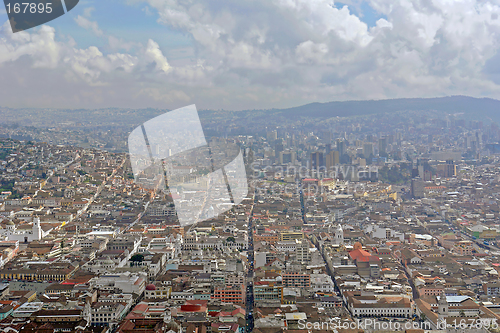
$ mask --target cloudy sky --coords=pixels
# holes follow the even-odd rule
[[[0,10],[0,106],[17,107],[89,108],[112,107],[154,107],[171,109],[195,103],[199,109],[224,109],[231,110],[290,107],[311,102],[409,97],[431,97],[464,94],[469,96],[500,98],[500,7],[497,0],[346,0],[342,3],[326,0],[81,0],[79,5],[69,13],[43,26],[13,34],[4,9]]]

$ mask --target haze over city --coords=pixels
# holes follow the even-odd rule
[[[499,333],[500,325],[500,6],[497,1],[399,0],[251,0],[22,0],[5,0],[0,15],[0,332],[31,333],[387,333]]]

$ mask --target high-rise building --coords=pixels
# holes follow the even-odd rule
[[[418,158],[417,160],[417,164],[418,176],[423,180],[427,180],[425,179],[426,175],[426,171],[431,171],[431,168],[429,164],[429,159],[425,158]]]
[[[364,143],[363,146],[363,154],[365,158],[367,158],[371,155],[373,155],[373,144],[371,143]]]
[[[333,165],[336,165],[340,163],[340,152],[336,151],[332,151],[333,161]]]
[[[294,151],[283,151],[279,153],[279,163],[282,164],[295,164],[296,160],[296,152]]]
[[[411,181],[411,193],[413,198],[423,198],[424,196],[424,183],[421,179],[417,178],[416,178]]]
[[[284,150],[284,148],[283,141],[282,143],[280,139],[280,142],[277,142],[275,145],[275,155],[278,156],[280,155],[278,154]]]
[[[447,160],[445,164],[441,164],[437,165],[437,174],[442,177],[448,178],[453,177],[456,175],[456,165],[455,165],[453,160]]]
[[[418,176],[423,179],[424,179],[425,171],[424,166],[425,165],[422,164],[418,165],[417,170],[418,168]]]
[[[311,256],[309,250],[309,245],[307,240],[303,239],[302,240],[296,239],[296,247],[295,251],[296,259],[299,262],[308,262],[311,260]]]
[[[383,154],[387,153],[387,138],[385,137],[379,139],[379,154]]]
[[[448,160],[446,161],[447,171],[447,177],[452,177],[456,176],[456,165],[455,165],[453,160]]]
[[[395,141],[395,136],[392,134],[386,136],[387,140],[387,144],[393,144]]]
[[[329,151],[331,152],[326,155],[326,160],[325,162],[327,170],[331,171],[334,166],[339,164],[340,160],[339,152],[337,151]]]
[[[312,153],[311,154],[311,168],[313,169],[317,169],[321,167],[326,167],[324,155],[322,152],[314,152]]]
[[[339,140],[338,138],[337,143],[337,151],[339,151],[340,156],[344,155],[347,151],[347,144],[345,140]]]

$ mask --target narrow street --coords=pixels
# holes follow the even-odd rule
[[[321,255],[326,265],[326,270],[327,274],[331,277],[334,284],[337,295],[340,295],[340,290],[337,285],[332,267],[331,266],[331,261],[327,258],[322,250],[319,245],[313,242],[313,244]],[[304,197],[303,194],[302,187],[298,185],[298,189],[300,197],[301,206],[302,212],[303,223],[306,224],[306,220],[305,218],[306,214]],[[343,304],[344,312],[350,315],[350,313],[347,307],[347,303],[346,305],[343,299],[342,304]]]
[[[254,325],[253,309],[254,305],[253,284],[254,262],[253,232],[253,205],[248,222],[248,250],[247,248],[248,256],[247,254],[248,262],[248,269],[246,291],[246,332],[249,333],[253,331]],[[255,194],[254,196],[254,204],[255,202]]]

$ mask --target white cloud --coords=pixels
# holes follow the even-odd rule
[[[438,0],[420,1],[366,0],[382,17],[370,28],[346,6],[337,9],[331,0],[251,0],[229,1],[142,0],[150,12],[157,11],[160,24],[192,37],[193,45],[170,50],[145,35],[142,45],[108,35],[109,53],[95,47],[83,48],[59,41],[53,28],[45,27],[35,31],[0,35],[0,67],[6,72],[6,62],[21,71],[18,66],[50,70],[51,75],[63,75],[60,85],[69,80],[98,105],[151,105],[171,108],[193,102],[204,108],[240,109],[290,106],[313,101],[406,97],[421,97],[456,94],[483,95],[500,98],[500,66],[491,66],[491,59],[500,59],[500,7],[495,0]],[[90,9],[75,19],[76,23],[100,36],[104,35],[97,23],[92,21]],[[179,49],[190,54],[181,61],[172,61]],[[357,7],[359,12],[360,0],[342,1]],[[10,97],[0,90],[0,98]]]
[[[154,15],[152,11],[149,6],[146,6],[142,8],[142,10],[147,16],[151,16]]]
[[[83,15],[86,17],[90,18],[92,14],[95,10],[95,8],[93,7],[86,7],[83,11]]]
[[[158,43],[149,38],[145,52],[146,58],[150,61],[155,63],[156,67],[156,69],[165,73],[169,71],[171,67],[170,66],[166,58],[163,54],[159,47]]]
[[[76,49],[68,50],[68,54],[64,59],[64,63],[66,63],[72,71],[72,73],[76,75],[90,84],[100,85],[104,83],[99,80],[102,73],[110,73],[119,69],[127,73],[131,73],[138,61],[136,57],[126,54],[115,53],[115,54],[103,55],[97,47],[92,46],[87,49]]]
[[[494,1],[448,0],[416,1],[369,0],[369,5],[386,17],[378,19],[375,26],[370,28],[346,7],[336,8],[332,0],[262,0],[214,3],[208,0],[202,0],[195,3],[177,0],[147,0],[148,4],[159,12],[161,23],[191,34],[199,49],[198,56],[214,67],[216,82],[237,82],[244,85],[242,89],[275,86],[276,91],[284,86],[295,96],[300,96],[303,103],[315,98],[322,101],[351,98],[386,98],[412,96],[430,96],[461,93],[479,95],[486,93],[499,98],[500,89],[485,76],[482,70],[486,62],[498,52],[500,32],[499,6]],[[266,95],[262,95],[259,106],[266,106]],[[292,76],[293,82],[286,81]]]
[[[39,30],[37,34],[31,35],[25,31],[14,34],[10,31],[10,27],[7,21],[3,26],[0,32],[3,32],[3,35],[8,37],[0,38],[0,67],[4,63],[14,61],[23,56],[28,56],[33,58],[33,67],[38,68],[55,68],[60,60],[60,45],[54,41],[55,35],[55,31],[53,28],[46,26],[42,26]]]
[[[103,32],[99,27],[97,22],[89,20],[89,19],[80,15],[78,15],[74,20],[79,26],[85,29],[90,30],[97,36],[102,36]]]
[[[108,39],[108,46],[112,51],[124,50],[128,52],[132,50],[130,49],[137,48],[141,48],[142,46],[140,43],[127,41],[125,39],[116,37],[109,34]]]
[[[329,51],[328,46],[324,43],[315,43],[309,40],[299,44],[296,48],[296,53],[297,59],[299,63],[305,63],[310,62],[315,63],[319,63],[323,62]]]
[[[172,69],[156,41],[149,39],[146,46],[139,45],[137,54],[123,53],[105,53],[97,47],[78,48],[72,38],[67,42],[57,40],[54,28],[45,25],[39,28],[13,34],[7,22],[0,31],[0,70],[2,77],[0,84],[0,98],[2,105],[47,107],[51,106],[68,107],[94,107],[98,105],[135,107],[164,105],[164,103],[178,103],[177,106],[182,106],[192,95],[176,87],[180,81],[189,86],[194,81],[204,79],[204,72],[211,70],[202,64],[175,68],[170,75],[158,76],[158,73],[170,73]]]

